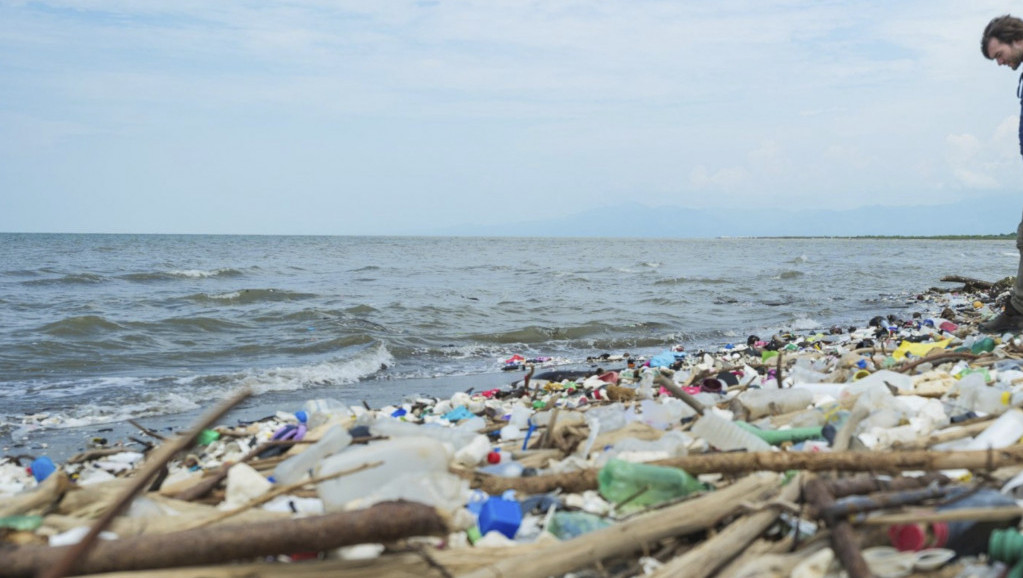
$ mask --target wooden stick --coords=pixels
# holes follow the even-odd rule
[[[417,503],[397,501],[380,503],[366,509],[314,517],[268,521],[262,524],[229,525],[169,533],[129,537],[95,543],[87,556],[69,570],[78,574],[179,567],[219,563],[235,560],[302,552],[317,552],[360,543],[387,542],[414,536],[445,535],[449,530],[445,519],[432,507]],[[4,551],[0,574],[4,578],[29,578],[41,570],[51,568],[54,557],[65,557],[75,546],[53,547],[25,546]]]
[[[133,419],[129,419],[128,422],[129,423],[137,428],[145,434],[161,441],[164,441],[168,438],[142,425]]]
[[[851,578],[869,578],[873,576],[860,551],[859,540],[848,520],[842,519],[826,520],[831,531],[831,540],[832,548]],[[825,511],[836,504],[828,486],[828,482],[820,478],[816,478],[808,482],[804,490],[806,500],[819,512]]]
[[[205,416],[185,435],[169,441],[156,449],[142,468],[134,477],[119,499],[115,501],[108,511],[96,521],[81,541],[62,552],[60,556],[51,557],[46,560],[53,563],[45,565],[38,578],[60,578],[66,575],[81,557],[91,548],[101,532],[122,510],[128,506],[138,492],[144,489],[148,484],[177,453],[189,447],[203,430],[208,427],[251,394],[250,389],[244,388],[216,407]]]
[[[758,471],[782,472],[787,470],[869,472],[897,472],[911,470],[934,471],[956,469],[983,470],[989,471],[1003,467],[1023,464],[1023,445],[1018,444],[1004,449],[981,450],[951,452],[941,451],[868,452],[858,451],[830,452],[737,452],[682,456],[651,462],[655,464],[679,468],[693,475],[712,473],[740,475]],[[560,488],[567,492],[580,492],[597,487],[597,469],[574,472],[519,478],[507,478],[475,474],[472,484],[492,495],[511,489],[530,494],[544,493]]]
[[[732,523],[728,527],[684,554],[668,562],[651,575],[654,578],[669,578],[677,576],[685,576],[689,578],[704,578],[713,575],[715,571],[744,550],[776,521],[780,515],[780,509],[770,508],[746,516]],[[801,480],[797,477],[781,489],[779,499],[785,502],[793,502],[798,500],[801,490]]]
[[[628,554],[648,548],[651,542],[672,536],[680,536],[707,529],[738,509],[742,500],[757,500],[774,492],[780,481],[778,474],[746,476],[730,486],[648,514],[643,514],[605,528],[533,551],[528,558],[518,557],[503,559],[465,575],[461,578],[490,578],[514,576],[518,578],[542,578],[547,576],[564,574],[574,569],[588,566],[605,559]]]
[[[1023,514],[1023,508],[1017,507],[1003,507],[994,508],[970,508],[936,511],[917,511],[868,517],[854,522],[869,525],[885,525],[923,523],[939,521],[961,521],[965,520],[986,521],[1001,521],[1019,519]]]

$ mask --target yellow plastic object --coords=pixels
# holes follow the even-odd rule
[[[951,341],[951,339],[947,339],[941,341],[925,343],[914,343],[907,341],[902,341],[896,350],[892,353],[892,357],[897,360],[904,360],[907,354],[918,357],[922,357],[935,348],[945,349]]]

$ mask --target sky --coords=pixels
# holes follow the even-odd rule
[[[983,58],[979,36],[992,16],[1023,13],[1023,2],[940,0],[674,0],[277,1],[141,0],[0,1],[0,232],[390,235],[556,217],[633,202],[651,208],[845,209],[998,202],[1007,205],[1004,222],[992,223],[992,232],[1013,231],[1023,208],[1023,162],[1016,134],[1018,124],[1017,73]]]

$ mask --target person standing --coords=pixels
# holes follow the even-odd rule
[[[991,20],[984,30],[981,42],[981,50],[986,59],[995,61],[999,66],[1007,66],[1016,71],[1023,60],[1023,20],[1007,14]],[[1001,333],[1023,329],[1023,218],[1017,228],[1016,245],[1021,254],[1016,280],[1009,299],[1003,311],[995,317],[979,325],[981,331],[989,333]],[[1023,74],[1021,76],[1016,96],[1021,99],[1021,110],[1019,130],[1020,151],[1023,156]]]

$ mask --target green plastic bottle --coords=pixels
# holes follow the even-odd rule
[[[630,462],[611,458],[598,474],[599,493],[608,501],[621,505],[623,510],[635,510],[685,496],[691,493],[708,489],[705,485],[682,469]]]

